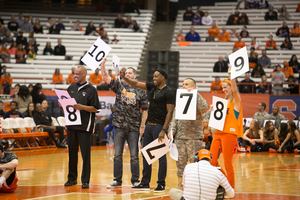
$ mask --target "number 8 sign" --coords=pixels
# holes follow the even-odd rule
[[[214,96],[213,97],[213,111],[211,112],[209,124],[210,127],[217,129],[222,131],[223,130],[226,116],[226,113],[228,100],[224,99]]]
[[[234,78],[239,76],[249,71],[249,64],[247,52],[246,46],[233,53],[228,56],[231,67],[231,79],[235,79]]]
[[[77,104],[74,98],[70,98],[72,99],[60,99],[58,100],[62,107],[64,111],[64,113],[66,125],[81,125],[81,117],[80,112],[81,111],[74,109],[73,105]]]

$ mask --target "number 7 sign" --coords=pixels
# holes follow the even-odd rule
[[[195,89],[190,92],[189,92],[185,89],[177,89],[176,100],[175,119],[186,120],[196,120],[196,116],[197,100],[197,90]]]

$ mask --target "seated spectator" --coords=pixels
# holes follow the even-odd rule
[[[98,34],[96,29],[92,21],[90,21],[87,26],[86,28],[85,35],[91,35],[98,36]]]
[[[80,25],[80,21],[78,19],[75,24],[72,25],[72,27],[71,31],[83,31],[83,27]]]
[[[43,100],[41,106],[42,104],[42,110],[45,111],[49,112],[49,113],[52,117],[52,112],[49,108],[48,101],[47,100]]]
[[[110,40],[109,40],[107,32],[105,31],[101,37],[102,40],[107,44],[108,44]]]
[[[245,42],[241,40],[243,38],[240,36],[238,36],[238,41],[234,43],[233,50],[234,51],[235,51],[246,46]]]
[[[121,14],[118,14],[117,17],[114,22],[114,28],[124,28],[125,26],[125,22],[122,18]]]
[[[249,36],[249,32],[247,30],[247,26],[243,26],[243,28],[241,32],[240,31],[240,36],[243,38],[248,38]]]
[[[10,94],[11,84],[12,86],[13,80],[9,73],[7,72],[5,72],[4,76],[1,77],[0,82],[1,88],[3,88],[3,94]]]
[[[17,24],[18,22],[19,27],[24,23],[23,18],[23,16],[21,12],[20,14],[19,12],[18,17],[16,20]]]
[[[276,67],[277,71],[273,74],[272,81],[273,86],[272,90],[273,94],[283,94],[283,90],[282,83],[283,83],[285,79],[285,75],[281,70],[281,66],[279,65]]]
[[[266,120],[275,120],[275,127],[280,131],[279,127],[282,120],[285,120],[285,117],[281,114],[279,112],[279,108],[278,106],[274,106],[272,109],[272,113],[270,113],[267,117],[266,115]]]
[[[204,136],[203,140],[205,143],[205,149],[210,150],[210,147],[214,136],[215,130],[215,129],[208,126],[209,122],[210,121],[206,118],[205,117],[202,121],[202,126],[203,136]]]
[[[263,132],[264,131],[260,130],[259,124],[256,120],[252,120],[250,123],[250,126],[248,130],[246,130],[242,138],[242,144],[238,150],[241,152],[259,152],[262,150],[263,146],[263,141],[264,139]]]
[[[257,66],[258,58],[258,53],[255,52],[254,47],[252,47],[249,54],[249,68],[255,68]]]
[[[14,32],[15,37],[16,36],[19,28],[19,24],[16,22],[15,17],[14,15],[11,16],[11,20],[12,21],[8,22],[8,28],[13,34]]]
[[[264,139],[264,145],[262,151],[269,151],[269,150],[273,145],[270,144],[275,144],[276,140],[277,141],[279,133],[275,126],[274,125],[272,121],[267,121],[264,128],[263,127]]]
[[[19,31],[19,35],[17,36],[16,41],[17,45],[22,44],[23,45],[27,45],[27,40],[24,36],[23,38],[23,31]]]
[[[221,77],[217,76],[215,77],[215,81],[212,82],[211,87],[211,93],[223,93],[222,82],[221,83],[220,78]]]
[[[289,36],[286,36],[284,41],[281,45],[280,48],[281,46],[281,50],[292,50],[293,49],[293,45],[291,41]]]
[[[37,53],[38,48],[37,50],[37,46],[39,46],[39,43],[38,45],[34,36],[34,32],[32,30],[31,33],[30,31],[27,39],[27,43],[31,40],[32,40],[32,44],[36,50]]]
[[[262,127],[263,127],[263,124],[266,116],[269,115],[265,110],[266,108],[266,104],[264,102],[260,102],[258,105],[258,112],[257,112],[253,115],[253,119],[257,121],[259,126]]]
[[[300,72],[300,64],[297,59],[297,57],[294,53],[291,57],[290,62],[289,60],[289,65],[293,70],[294,73],[296,73]]]
[[[236,28],[232,28],[230,33],[228,34],[230,34],[230,38],[237,38],[238,36],[238,32],[237,34]]]
[[[98,33],[100,37],[104,34],[105,30],[102,23],[101,25],[100,23],[99,28],[97,31],[97,33]]]
[[[183,21],[192,21],[192,20],[194,16],[194,14],[190,6],[188,6],[185,13],[183,15]]]
[[[273,66],[273,71],[270,73],[270,78],[272,78],[275,72],[276,73],[277,72],[277,67],[278,65],[275,65]],[[279,66],[280,66],[280,65]]]
[[[176,41],[184,41],[185,39],[183,35],[182,34],[182,30],[179,30],[176,37]]]
[[[29,84],[28,87],[29,93],[30,91],[30,94],[33,89],[33,84]]]
[[[53,21],[52,25],[49,29],[49,34],[60,34],[61,27],[60,29],[60,27],[57,23],[56,25],[56,20],[53,19]]]
[[[0,117],[2,117],[3,119],[4,114],[5,114],[3,102],[4,101],[0,100]]]
[[[25,50],[28,55],[29,51],[33,49],[33,51],[34,49],[36,53],[37,51],[38,50],[36,45],[34,45],[34,40],[31,39],[27,42],[29,43],[25,46]]]
[[[286,81],[285,84],[288,84],[288,87],[287,92],[288,90],[290,94],[299,94],[299,83],[298,79],[294,78],[294,76],[290,75]]]
[[[67,84],[71,84],[76,82],[74,78],[75,67],[72,67],[71,71],[71,75],[70,73],[68,77],[66,80]]]
[[[118,44],[119,40],[117,39],[117,35],[115,33],[113,37],[115,38],[112,40],[112,44]]]
[[[289,12],[287,10],[285,5],[281,5],[283,6],[278,10],[279,12],[279,14],[278,19],[284,21],[289,20]]]
[[[257,2],[253,0],[249,0],[246,7],[248,8],[246,9],[258,9],[258,3]]]
[[[24,118],[22,113],[16,110],[18,105],[16,101],[11,101],[10,104],[10,109],[12,110],[10,110],[4,114],[3,119],[10,118]]]
[[[0,38],[4,36],[5,36],[6,31],[8,31],[8,30],[1,22],[0,20]]]
[[[38,83],[34,85],[32,90],[31,92],[32,100],[34,104],[41,103],[42,103],[43,100],[47,99],[46,97],[42,92],[41,94],[42,86],[40,83]]]
[[[11,58],[9,49],[7,49],[7,45],[5,42],[3,45],[2,43],[2,48],[0,50],[0,57],[1,57],[3,62],[6,63],[10,63],[10,58]]]
[[[265,71],[264,70],[260,64],[257,64],[256,66],[251,73],[251,77],[254,78],[261,78],[264,74],[265,76]]]
[[[27,55],[26,60],[34,60],[36,57],[35,49],[33,48],[32,48],[28,51]]]
[[[261,9],[267,9],[269,6],[269,4],[267,0],[259,0],[258,3],[258,8]]]
[[[255,87],[255,85],[253,84],[240,84],[239,87],[239,92],[242,93],[255,93],[254,89]],[[245,79],[240,82],[243,83],[255,83],[254,81],[250,79],[250,74],[251,73],[247,72],[245,74]]]
[[[202,25],[204,25],[208,26],[212,25],[213,21],[212,17],[211,17],[207,11],[203,14],[205,15],[202,17]]]
[[[290,66],[289,68],[289,63],[286,61],[284,61],[283,64],[283,68],[281,70],[284,74],[286,79],[287,78],[290,76],[294,76],[294,73],[292,68]]]
[[[201,22],[202,18],[198,12],[197,11],[192,19],[192,25],[202,25],[202,20]]]
[[[43,51],[43,55],[53,55],[53,50],[51,46],[51,42],[47,42],[45,47]]]
[[[48,132],[49,136],[54,142],[58,148],[67,148],[67,146],[61,143],[64,139],[64,128],[61,126],[54,126],[51,116],[47,111],[43,111],[40,103],[37,103],[36,106],[36,110],[33,116],[34,121],[37,126],[37,127],[42,128],[44,132]],[[59,141],[57,140],[56,139],[54,133],[59,133]]]
[[[33,18],[33,16],[31,15],[29,15],[28,20],[31,25],[34,25]]]
[[[222,34],[221,32],[218,36],[218,41],[223,42],[229,42],[230,40],[230,36],[228,32],[226,31],[226,27],[222,27]]]
[[[10,55],[15,55],[16,50],[18,49],[16,40],[15,42],[12,43],[9,49],[10,53]]]
[[[43,34],[43,27],[40,23],[40,21],[37,17],[35,20],[35,22],[33,28],[34,33],[41,34]]]
[[[242,25],[249,25],[249,22],[247,14],[244,12],[243,12],[241,16],[239,18],[239,24]]]
[[[29,24],[29,19],[26,15],[24,18],[24,22],[20,27],[23,32],[28,33],[31,31],[33,31],[33,26],[30,22]]]
[[[31,102],[27,105],[27,109],[23,114],[24,117],[29,117],[33,118],[34,112],[34,104],[35,103]]]
[[[192,26],[191,25],[190,32],[187,33],[185,37],[186,42],[187,41],[196,42],[200,41],[201,38],[200,37],[198,33],[194,31],[194,27]]]
[[[56,67],[55,72],[53,75],[53,79],[51,80],[53,80],[53,84],[62,84],[63,82],[63,77],[61,73],[60,75],[60,70],[61,69],[57,68]]]
[[[273,35],[269,35],[269,39],[266,43],[266,49],[269,50],[277,50],[276,43],[273,39]]]
[[[211,26],[208,30],[209,35],[207,39],[205,40],[208,41],[214,41],[215,38],[218,37],[219,33],[219,28],[217,27],[215,22],[213,22],[212,24],[212,28]]]
[[[65,46],[62,45],[62,43],[61,39],[58,39],[58,44],[59,45],[55,46],[53,54],[56,55],[65,55],[66,53]]]
[[[32,96],[31,96],[29,91],[26,85],[21,85],[19,90],[17,94],[15,96],[15,100],[17,103],[18,107],[17,107],[19,112],[23,113],[24,112],[25,112],[30,102],[32,102]]]
[[[94,85],[96,85],[96,86],[100,84],[102,81],[103,83],[103,79],[101,74],[99,74],[99,68],[96,68],[95,73],[91,74],[88,80],[88,81]]]
[[[278,28],[277,32],[276,33],[277,36],[280,37],[284,37],[289,36],[289,29],[286,22],[284,21],[282,25],[282,27]]]
[[[20,44],[18,46],[17,52],[16,50],[15,55],[16,63],[26,63],[26,61],[25,57],[27,53],[26,52],[24,48],[23,50],[23,46],[24,45]]]
[[[264,17],[266,21],[273,21],[278,20],[277,13],[274,9],[274,6],[273,5],[269,5],[269,11],[265,13],[265,17]]]
[[[289,36],[294,37],[299,37],[300,35],[300,30],[299,23],[297,22],[295,22],[293,28],[292,28],[290,33],[291,35]]]
[[[225,62],[223,56],[219,56],[219,61],[215,63],[214,67],[213,68],[213,72],[227,72],[228,70],[228,65],[226,61]]]
[[[7,66],[6,65],[2,65],[2,67],[0,63],[0,78],[5,75],[6,71],[7,73],[6,69],[7,71]]]
[[[7,30],[4,37],[2,39],[2,44],[5,44],[6,43],[11,45],[14,41],[14,39],[11,35],[11,32],[8,30]]]
[[[249,48],[251,51],[252,46],[255,50],[259,50],[259,44],[257,40],[256,41],[256,37],[252,37],[251,40],[250,46]]]
[[[204,16],[204,12],[202,10],[201,6],[198,6],[197,9],[197,11],[200,15],[202,18]]]
[[[112,70],[110,68],[108,71],[108,75],[112,78],[116,80],[116,76],[112,74]]]
[[[293,146],[292,139],[293,135],[288,131],[288,127],[286,123],[280,123],[279,132],[278,138],[276,142],[271,144],[270,147],[269,152],[274,153],[290,153],[293,151],[292,146]]]
[[[227,21],[226,25],[238,25],[239,23],[239,11],[235,11],[235,13],[229,16],[228,20]]]
[[[14,94],[10,96],[12,97],[10,98],[14,98],[12,99],[16,98],[16,96],[18,93],[20,89],[20,85],[21,86],[18,82],[16,85],[15,83],[14,90]]]
[[[133,20],[131,25],[128,27],[131,28],[136,32],[144,32],[142,30],[138,25],[136,21],[137,20]]]
[[[57,24],[60,28],[60,30],[65,30],[65,27],[63,23],[62,22],[62,18],[59,18],[58,20],[58,24]]]
[[[127,16],[127,19],[125,21],[125,26],[123,27],[128,28],[132,23],[131,16]]]
[[[50,17],[48,17],[48,19],[46,23],[46,28],[48,31],[53,24],[52,18]]]

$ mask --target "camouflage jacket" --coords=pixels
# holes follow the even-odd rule
[[[272,115],[274,114],[272,113],[268,115],[267,115],[265,119],[270,120],[275,120],[275,127],[278,129],[280,125],[281,120],[285,120],[285,117],[282,115],[278,113],[278,115],[276,116]]]
[[[264,121],[269,114],[265,111],[263,113],[259,112],[257,112],[254,114],[253,119],[256,119],[258,122],[261,128],[263,125]]]

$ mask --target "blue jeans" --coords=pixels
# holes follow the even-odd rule
[[[132,184],[135,182],[139,182],[139,164],[138,149],[138,145],[139,133],[136,131],[131,131],[131,132],[120,129],[115,127],[114,132],[114,147],[115,151],[114,160],[114,180],[120,183],[122,183],[123,166],[123,152],[125,140],[127,140],[129,149],[130,151],[130,157],[131,171],[132,175],[131,180]]]
[[[146,124],[143,140],[143,147],[144,147],[156,139],[157,139],[160,132],[163,126],[159,124],[155,125]],[[159,164],[158,179],[157,184],[165,186],[165,181],[167,170],[167,162],[166,155],[165,155],[160,158],[159,159]],[[146,160],[143,155],[143,177],[141,181],[141,184],[146,185],[144,184],[149,184],[151,180],[152,166],[153,165],[148,165],[147,161]]]

